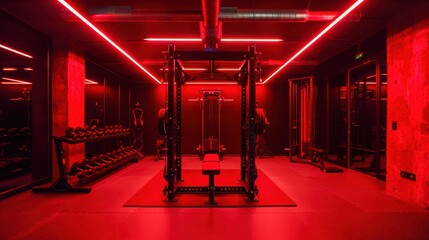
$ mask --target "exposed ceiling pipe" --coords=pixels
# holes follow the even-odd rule
[[[204,21],[204,27],[209,28],[214,28],[218,27],[219,23],[218,16],[219,18],[220,10],[220,0],[202,0],[202,13]]]
[[[113,7],[101,8],[93,8],[89,11],[92,21],[97,22],[159,22],[163,21],[186,22],[199,22],[204,21],[203,16],[199,10],[173,10],[169,11],[161,10],[133,9],[129,6],[125,7],[121,7],[111,6]],[[229,22],[269,21],[292,22],[323,21],[330,21],[338,15],[339,11],[316,11],[285,9],[238,9],[234,7],[232,8],[220,8],[218,21]],[[77,21],[78,19],[68,11],[63,13],[63,16],[66,21]],[[359,21],[362,16],[358,13],[349,15],[345,20],[352,21]]]
[[[213,49],[217,48],[220,41],[222,37],[222,25],[219,21],[220,7],[220,0],[202,0],[202,13],[204,21],[200,23],[200,35],[203,43],[206,49]]]
[[[333,11],[321,11],[295,10],[283,10],[261,9],[256,10],[248,9],[244,9],[240,10],[235,8],[226,9],[220,13],[219,19],[223,21],[268,21],[291,22],[296,22],[319,21],[328,21],[333,19],[339,12]]]

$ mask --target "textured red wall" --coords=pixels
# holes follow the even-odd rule
[[[68,126],[72,127],[83,126],[84,122],[84,83],[85,75],[84,52],[79,46],[66,40],[55,39],[53,42],[52,83],[52,135],[60,136],[64,135],[65,130]],[[66,160],[69,165],[74,162],[82,160],[84,156],[84,147],[82,143],[77,145],[69,145],[65,146],[66,152]],[[54,180],[57,175],[56,157],[54,153],[53,162],[53,166]]]
[[[388,28],[387,51],[388,75],[389,82],[388,87],[388,120],[387,143],[387,176],[386,185],[388,193],[407,201],[416,203],[424,207],[429,207],[429,15],[429,4],[425,3],[396,17],[389,24]],[[415,182],[401,177],[400,171],[406,171],[416,174]],[[397,130],[392,130],[392,121],[397,121]]]

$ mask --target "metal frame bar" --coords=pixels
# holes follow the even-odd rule
[[[181,168],[182,170],[181,145],[181,128],[182,96],[182,82],[183,84],[182,73],[183,69],[181,65],[178,61],[176,61],[179,71],[177,71],[176,78],[176,117],[175,126],[178,131],[176,131],[176,150],[176,180],[179,181],[182,179],[182,175]]]
[[[309,135],[311,139],[311,146],[314,147],[315,135],[315,124],[314,120],[315,112],[314,103],[313,82],[314,76],[307,76],[304,77],[288,79],[289,83],[289,143],[290,147],[289,156],[291,162],[298,162],[295,160],[293,160],[294,150],[296,146],[294,146],[294,140],[298,141],[300,151],[298,157],[301,158],[301,154],[303,151],[303,142],[301,138],[303,133],[301,129],[305,128],[309,128]],[[301,105],[304,104],[301,100],[302,97],[306,97],[307,100],[306,111],[308,121],[306,126],[303,125],[301,113]],[[301,92],[299,92],[298,83],[303,82],[308,85],[305,90],[306,96],[302,96]],[[294,125],[296,120],[297,120],[295,116],[297,116],[299,123],[299,127],[295,126],[297,130],[294,130]],[[310,109],[310,112],[307,110]]]
[[[350,123],[351,119],[351,88],[350,90],[351,84],[351,71],[359,68],[366,65],[371,64],[375,64],[376,88],[376,114],[375,118],[376,124],[376,132],[375,157],[374,162],[375,160],[375,175],[377,178],[380,174],[380,162],[381,140],[380,136],[381,132],[381,87],[381,75],[380,60],[378,56],[376,58],[365,61],[352,67],[348,68],[347,73],[347,105],[348,110],[347,115],[347,122],[348,120],[347,127],[348,128],[347,135],[347,167],[350,168],[351,166],[351,127]]]
[[[245,61],[242,71],[241,84],[242,95],[241,100],[241,108],[242,112],[241,119],[242,124],[241,137],[242,141],[241,162],[241,179],[244,186],[221,187],[221,191],[232,192],[246,193],[248,201],[257,201],[257,195],[258,191],[255,182],[257,175],[257,170],[255,162],[256,156],[256,81],[257,75],[255,72],[257,59],[257,55],[255,45],[249,45],[248,52],[216,52],[194,51],[175,51],[175,44],[168,44],[168,68],[171,70],[168,72],[167,97],[167,162],[164,170],[164,174],[167,184],[164,190],[166,196],[165,201],[176,201],[175,194],[180,193],[192,193],[196,191],[206,191],[207,187],[191,186],[177,186],[177,181],[182,180],[181,169],[181,120],[182,76],[182,70],[179,60],[226,60]]]
[[[375,60],[376,68],[376,120],[375,118],[376,124],[376,131],[375,158],[375,174],[378,178],[381,172],[380,169],[380,164],[381,142],[381,93],[382,89],[381,88],[382,85],[381,80],[381,75],[380,60],[378,56]]]
[[[167,181],[166,196],[166,201],[175,201],[175,189],[176,181],[175,160],[174,127],[175,115],[174,111],[175,95],[175,87],[174,85],[176,77],[175,71],[176,69],[176,62],[174,58],[175,48],[175,44],[169,44],[168,49],[168,66],[171,71],[168,71],[167,102],[167,136],[166,134],[167,142],[167,163],[165,172],[166,176],[165,177]]]
[[[347,135],[347,150],[346,148],[347,154],[347,168],[350,168],[351,164],[351,118],[351,70],[353,69],[348,69],[347,74],[346,84],[347,98],[347,129],[346,127]]]
[[[247,191],[248,201],[255,201],[257,189],[256,188],[255,182],[257,175],[255,161],[256,155],[255,151],[256,145],[256,75],[255,71],[256,65],[256,52],[255,45],[251,44],[249,47],[248,75],[249,87],[249,139],[248,162]]]
[[[247,76],[246,72],[248,67],[247,64],[244,64],[244,68],[242,72],[243,73],[240,80],[241,80],[241,124],[242,128],[241,129],[241,181],[245,181],[246,177],[247,157],[247,139],[246,135],[247,135],[246,129],[247,123]]]

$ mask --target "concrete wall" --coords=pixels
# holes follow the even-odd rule
[[[52,50],[52,127],[52,135],[57,136],[63,136],[67,127],[71,127],[84,126],[84,98],[85,64],[84,51],[75,43],[62,39],[54,39]],[[72,145],[64,144],[66,165],[71,166],[72,162],[81,161],[84,157],[84,145],[80,144]],[[57,162],[55,152],[53,155],[53,179],[56,179],[58,172]]]
[[[417,7],[405,11],[390,21],[387,30],[387,53],[388,75],[389,82],[388,87],[388,118],[387,141],[387,174],[386,187],[387,193],[406,201],[418,204],[423,207],[429,207],[429,13],[429,3],[426,2]],[[401,170],[417,175],[414,181],[401,177]],[[392,130],[392,124],[395,120],[397,124],[397,130]]]

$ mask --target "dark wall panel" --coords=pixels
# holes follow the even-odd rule
[[[197,154],[197,147],[201,140],[201,110],[199,104],[195,102],[189,102],[188,99],[194,99],[200,97],[199,89],[219,89],[223,90],[223,97],[227,99],[234,99],[234,102],[226,102],[222,104],[221,117],[221,139],[222,143],[226,148],[225,154],[240,154],[240,131],[241,127],[240,110],[241,93],[239,85],[221,85],[217,86],[201,85],[184,85],[182,93],[182,115],[183,119],[182,124],[182,149],[184,154]],[[259,106],[267,109],[267,115],[271,124],[268,128],[265,136],[268,142],[268,148],[276,154],[284,154],[283,148],[288,145],[287,131],[288,125],[288,99],[287,94],[288,90],[287,85],[284,81],[267,85],[258,85],[257,90],[257,98]],[[158,135],[157,128],[157,114],[159,109],[165,106],[166,85],[146,84],[134,84],[131,88],[131,104],[134,104],[138,101],[142,104],[144,112],[144,140],[145,144],[144,151],[147,154],[152,154],[156,152],[155,144],[156,140],[162,138]]]

